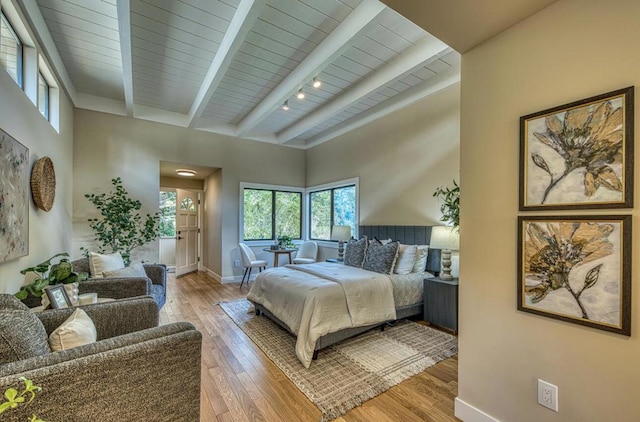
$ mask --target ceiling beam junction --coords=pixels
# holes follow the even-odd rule
[[[377,18],[386,7],[377,0],[363,0],[342,22],[273,90],[238,124],[238,136],[244,137],[264,119],[306,83],[314,77],[348,49],[356,39],[366,31],[369,27],[377,22]]]

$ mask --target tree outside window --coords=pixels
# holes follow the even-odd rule
[[[242,240],[275,240],[278,236],[286,235],[294,239],[301,239],[301,221],[302,195],[298,192],[279,191],[266,189],[257,189],[245,188],[243,192],[243,206],[244,210],[243,221],[244,232]]]
[[[355,185],[350,185],[342,187],[312,192],[309,197],[310,205],[310,238],[318,240],[330,240],[331,236],[331,229],[333,225],[349,225],[353,234],[357,234],[356,197],[356,189]]]
[[[177,195],[175,191],[160,191],[160,215],[159,228],[161,237],[176,237],[176,223],[175,219]]]

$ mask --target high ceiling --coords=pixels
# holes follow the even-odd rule
[[[26,8],[44,46],[50,62],[76,107],[108,112],[250,139],[302,148],[315,146],[460,81],[460,54],[377,0],[37,0],[37,8]],[[302,101],[294,95],[301,89],[307,95]],[[314,77],[322,83],[318,89],[311,86]],[[281,109],[286,100],[289,111]]]

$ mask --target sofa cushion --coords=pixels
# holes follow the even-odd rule
[[[110,271],[103,271],[103,278],[112,278],[143,277],[147,277],[144,267],[141,263],[136,263],[124,268],[114,270]]]
[[[29,310],[19,309],[5,309],[0,309],[0,364],[17,361],[47,354],[51,352],[45,327],[35,314]]]
[[[89,257],[89,261],[91,277],[96,278],[102,278],[105,271],[111,271],[121,269],[125,267],[123,259],[120,253],[118,252],[110,254],[101,254],[90,252]]]
[[[165,295],[166,293],[164,287],[160,285],[152,284],[150,294],[153,298],[158,304],[164,304],[165,300]]]
[[[18,299],[13,295],[7,294],[0,294],[0,310],[30,310],[23,302]]]
[[[94,323],[84,310],[77,308],[70,317],[51,333],[49,337],[49,343],[52,351],[59,351],[81,346],[87,344],[94,343],[97,339],[97,332]]]

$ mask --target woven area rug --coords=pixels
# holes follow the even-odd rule
[[[320,351],[318,359],[307,369],[300,363],[295,354],[295,338],[267,317],[248,313],[251,304],[245,299],[219,304],[231,318],[320,410],[324,421],[332,420],[408,378],[457,353],[457,339],[453,336],[410,321],[403,321],[392,327],[386,327],[384,331],[376,329],[344,341]]]

